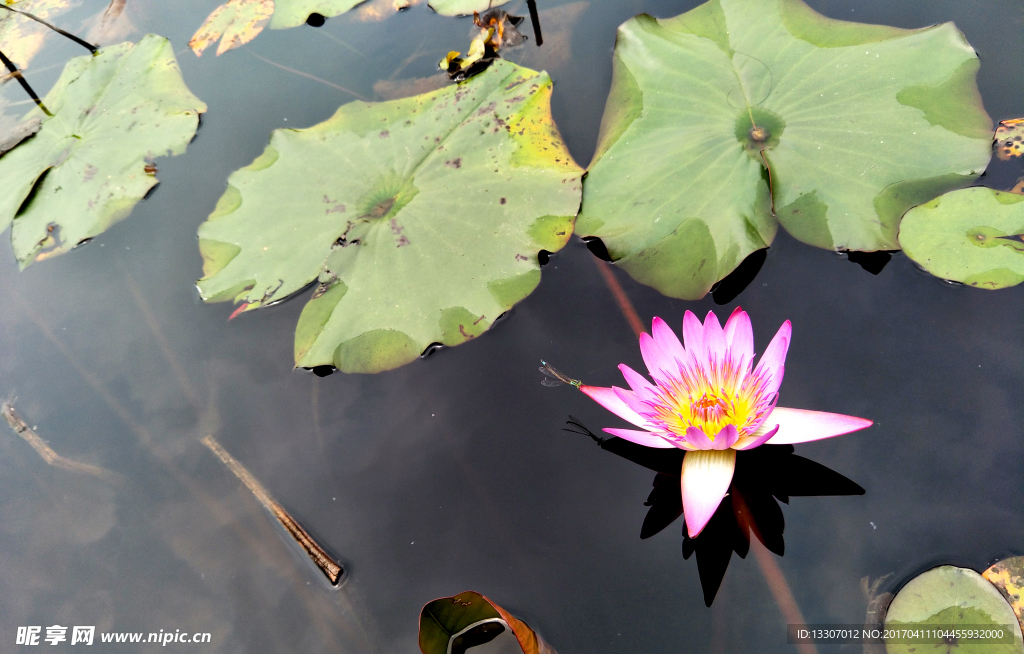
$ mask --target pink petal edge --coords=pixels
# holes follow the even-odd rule
[[[737,307],[727,321],[724,329],[725,339],[734,358],[737,362],[741,359],[752,360],[754,355],[754,343],[752,325],[748,314],[739,307]]]
[[[768,422],[779,424],[778,432],[766,442],[770,444],[793,444],[825,439],[864,429],[872,425],[873,421],[857,417],[839,414],[781,407],[776,407],[769,416]]]
[[[647,421],[625,403],[616,393],[614,388],[598,387],[583,385],[580,390],[599,404],[616,415],[639,427],[647,427]]]
[[[661,449],[670,449],[675,447],[671,442],[662,437],[650,432],[615,428],[604,428],[603,431],[612,435],[642,446]]]
[[[770,379],[766,390],[770,393],[776,393],[781,385],[784,371],[784,365],[792,333],[791,323],[787,320],[782,324],[763,354],[755,370],[755,374],[763,374]]]

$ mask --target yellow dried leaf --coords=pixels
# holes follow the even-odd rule
[[[999,159],[1005,161],[1015,157],[1020,157],[1024,152],[1024,119],[1013,119],[1001,121],[995,133],[996,149],[996,154]]]
[[[1009,603],[1021,626],[1024,630],[1024,592],[1024,555],[1005,559],[992,565],[983,573],[983,577],[993,584]]]
[[[215,9],[191,39],[189,45],[198,57],[213,42],[221,39],[216,54],[218,55],[249,42],[261,32],[270,20],[274,12],[274,0],[230,0]]]

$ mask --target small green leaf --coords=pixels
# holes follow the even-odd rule
[[[22,268],[37,260],[63,253],[81,242],[99,234],[128,215],[136,203],[158,182],[148,161],[156,157],[181,154],[195,134],[200,115],[207,107],[186,88],[168,39],[148,34],[138,44],[124,43],[100,49],[96,56],[87,55],[71,59],[43,102],[54,115],[50,118],[36,108],[25,117],[42,121],[39,132],[0,157],[0,175],[5,191],[0,197],[0,230],[13,220],[12,239],[14,251]]]
[[[244,301],[246,311],[284,299],[316,280],[320,285],[301,316],[295,339],[295,363],[304,368],[330,364],[346,372],[378,372],[409,363],[433,343],[456,345],[479,336],[502,314],[533,291],[540,279],[539,250],[557,251],[568,241],[579,205],[581,172],[565,148],[550,115],[551,82],[548,76],[501,61],[464,83],[414,97],[382,103],[355,102],[342,106],[332,119],[309,128],[276,130],[264,155],[231,176],[227,192],[199,232],[205,272],[198,285],[205,301]]]
[[[1024,281],[1024,196],[977,187],[950,192],[907,212],[900,229],[899,240],[907,256],[934,275],[980,288],[997,289],[1016,285]]]
[[[1003,630],[1007,642],[1000,643],[982,640],[959,639],[931,644],[896,642],[895,638],[887,640],[886,649],[889,654],[1019,654],[1024,651],[1024,641],[1013,610],[995,587],[974,570],[945,565],[927,571],[908,582],[896,595],[889,606],[885,619],[885,629],[934,630],[945,630],[969,627],[974,628]]]

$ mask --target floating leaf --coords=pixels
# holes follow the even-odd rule
[[[22,268],[39,259],[59,254],[100,233],[124,218],[158,181],[146,172],[147,159],[184,152],[198,125],[198,115],[207,107],[186,88],[168,39],[149,34],[137,44],[124,43],[100,49],[97,55],[72,58],[43,102],[54,115],[48,118],[38,108],[27,114],[26,120],[41,119],[41,127],[37,134],[0,157],[0,178],[6,193],[0,195],[0,231],[13,220],[12,246]]]
[[[1002,629],[1006,640],[1013,641],[1000,643],[988,640],[952,639],[953,643],[941,642],[930,644],[886,641],[887,654],[948,654],[954,652],[961,654],[1018,654],[1024,651],[1024,641],[1013,611],[994,586],[973,570],[945,565],[930,570],[912,579],[893,598],[885,618],[885,629],[914,628],[925,630],[946,630],[966,627],[985,629]]]
[[[216,52],[218,56],[224,52],[249,42],[259,34],[269,22],[275,10],[274,0],[230,0],[215,9],[191,39],[189,45],[198,57],[213,41],[221,40]]]
[[[1014,157],[1020,157],[1024,152],[1024,119],[1011,119],[1000,122],[995,134],[996,150],[996,154],[998,159],[1005,161],[1009,160]]]
[[[900,229],[899,240],[908,257],[934,275],[980,288],[997,289],[1016,285],[1024,281],[1024,195],[977,187],[951,192],[907,212]]]
[[[315,13],[327,18],[342,15],[365,0],[280,0],[276,5],[276,9],[270,24],[270,29],[285,29],[305,24],[310,15]]]
[[[256,37],[269,24],[270,29],[286,29],[304,24],[313,13],[325,17],[334,17],[344,13],[366,0],[275,0],[229,0],[211,13],[190,40],[189,44],[198,57],[211,44],[220,39],[217,55],[247,43]]]
[[[419,644],[422,654],[450,654],[456,652],[464,652],[469,647],[489,642],[503,632],[506,628],[511,630],[524,654],[556,654],[554,650],[527,625],[481,594],[471,591],[467,591],[455,596],[436,599],[425,605],[421,611],[419,625]]]
[[[24,15],[0,9],[0,50],[20,68],[25,69],[42,45],[44,40],[53,31],[44,25]],[[5,5],[34,15],[42,19],[50,20],[79,4],[79,0],[24,0],[18,1],[0,0]]]
[[[714,0],[675,18],[660,20],[641,14],[619,27],[612,83],[594,161],[589,168],[577,230],[582,237],[600,237],[614,260],[634,278],[672,297],[698,299],[751,253],[772,243],[779,222],[799,240],[827,249],[896,250],[899,219],[908,208],[967,183],[984,169],[990,157],[992,127],[976,88],[977,55],[952,23],[913,31],[838,21],[818,15],[801,0]]]
[[[1024,628],[1024,555],[1005,559],[992,565],[983,573],[983,577],[996,587],[1011,606],[1021,627]]]
[[[496,318],[533,291],[540,279],[538,251],[558,251],[569,239],[580,199],[580,171],[564,147],[550,114],[551,82],[547,75],[499,61],[469,81],[419,96],[382,103],[355,102],[342,106],[332,118],[308,129],[276,129],[265,152],[250,165],[232,174],[227,191],[199,233],[205,275],[198,285],[204,300],[244,302],[246,311],[282,300],[317,280],[320,284],[302,313],[296,333],[295,360],[298,367],[332,365],[346,372],[374,372],[394,368],[413,360],[432,344],[456,345],[484,333]]]
[[[481,13],[493,8],[505,4],[510,0],[430,0],[428,4],[435,11],[439,14],[446,16],[470,15],[476,12]]]

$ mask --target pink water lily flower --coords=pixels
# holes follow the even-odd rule
[[[737,450],[746,450],[765,444],[793,444],[833,437],[866,428],[873,421],[845,415],[776,406],[792,331],[790,321],[784,322],[754,368],[753,332],[748,314],[737,307],[723,329],[714,313],[709,312],[703,324],[690,310],[685,313],[682,330],[685,347],[662,318],[654,317],[651,334],[642,334],[639,342],[642,356],[654,384],[624,364],[618,365],[631,390],[581,385],[579,389],[607,409],[643,430],[605,428],[607,433],[647,447],[686,449],[681,472],[681,489],[686,528],[691,539],[702,531],[727,493],[733,477]]]

